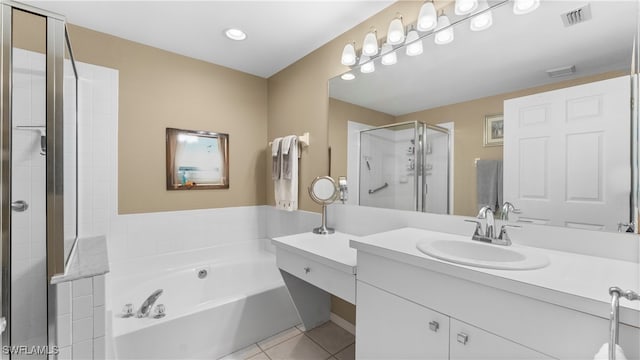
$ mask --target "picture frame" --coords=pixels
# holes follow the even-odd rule
[[[483,145],[484,147],[497,146],[503,146],[504,132],[504,119],[503,114],[497,114],[493,115],[489,115],[485,116],[484,123],[484,134]]]
[[[166,190],[178,190],[229,189],[229,135],[224,133],[166,128]]]

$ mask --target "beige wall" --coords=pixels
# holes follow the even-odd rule
[[[475,216],[477,212],[477,198],[475,158],[486,159],[502,159],[503,146],[489,147],[483,147],[483,132],[484,116],[502,113],[504,100],[605,79],[626,74],[622,72],[611,72],[603,74],[568,81],[564,81],[551,85],[543,86],[479,99],[412,113],[396,117],[396,122],[415,120],[423,121],[432,124],[447,122],[454,122],[454,213],[458,215]]]
[[[265,204],[264,174],[266,170],[267,124],[267,80],[219,66],[79,27],[70,25],[70,36],[76,60],[119,70],[119,212],[124,214],[176,210]],[[165,127],[228,133],[230,137],[230,188],[222,190],[167,191],[165,177]]]
[[[414,23],[423,1],[399,1],[316,50],[268,79],[269,113],[268,137],[271,139],[280,136],[308,131],[311,136],[311,146],[303,152],[300,164],[300,189],[306,189],[315,177],[328,174],[328,128],[327,124],[328,114],[328,80],[344,72],[349,69],[340,63],[340,54],[345,44],[350,41],[356,41],[359,45],[371,26],[379,30],[378,36],[383,37],[390,20],[399,12],[404,16],[405,23]],[[300,208],[304,210],[319,211],[319,207],[302,190],[300,198]],[[269,173],[265,171],[265,181],[269,190],[273,186]],[[274,204],[273,191],[267,190],[267,200],[268,204]]]
[[[331,176],[335,177],[347,175],[347,152],[348,134],[347,121],[353,121],[374,126],[380,126],[387,125],[394,122],[395,118],[394,116],[366,108],[335,99],[329,98],[328,123],[328,139],[331,150]]]

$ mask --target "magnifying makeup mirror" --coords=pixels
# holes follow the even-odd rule
[[[313,229],[313,233],[318,234],[331,234],[335,232],[335,230],[326,226],[326,214],[327,212],[326,207],[335,201],[339,194],[339,190],[334,179],[328,176],[322,176],[314,179],[308,189],[311,199],[322,206],[322,226]]]

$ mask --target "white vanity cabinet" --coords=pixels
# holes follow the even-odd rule
[[[575,254],[548,251],[550,265],[542,269],[527,271],[511,271],[489,270],[456,265],[431,258],[417,250],[416,243],[429,236],[447,237],[443,234],[408,227],[361,238],[350,243],[358,252],[357,294],[356,359],[391,358],[456,359],[592,359],[602,345],[609,340],[609,312],[608,287],[618,282],[623,289],[636,287],[639,272],[637,264],[624,263]],[[627,307],[631,302],[621,301],[619,335],[619,340],[627,359],[640,359],[640,310]],[[428,324],[434,320],[440,325],[435,333]]]
[[[314,234],[310,232],[274,238],[272,242],[276,249],[276,260],[282,276],[304,326],[308,330],[313,328],[329,320],[330,312],[330,295],[332,294],[354,304],[356,300],[356,251],[349,247],[349,240],[359,237],[338,232],[327,235]]]
[[[456,360],[461,359],[486,360],[509,359],[553,359],[542,354],[503,338],[382,290],[358,280],[357,287],[358,297],[357,316],[358,325],[356,329],[357,333],[356,352],[358,359],[445,359]]]

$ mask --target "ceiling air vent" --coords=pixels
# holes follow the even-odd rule
[[[589,4],[582,7],[563,14],[561,16],[563,22],[566,27],[571,26],[590,20],[592,17],[590,6]]]

